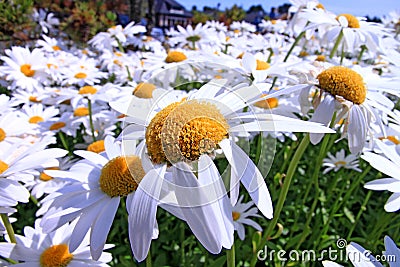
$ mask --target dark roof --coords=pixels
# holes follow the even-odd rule
[[[156,0],[155,3],[155,13],[157,14],[161,14],[177,16],[182,17],[191,17],[193,16],[191,12],[187,11],[184,6],[183,6],[174,0]]]

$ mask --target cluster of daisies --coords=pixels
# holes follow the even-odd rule
[[[319,144],[326,134],[339,133],[348,144],[348,152],[342,150],[324,160],[325,173],[343,168],[359,171],[357,159],[362,158],[389,177],[366,183],[365,188],[394,192],[384,207],[389,213],[400,209],[400,151],[400,112],[395,109],[400,81],[400,44],[395,33],[400,14],[393,12],[380,23],[373,23],[349,14],[334,14],[315,1],[293,0],[291,10],[295,14],[289,20],[262,21],[257,32],[255,26],[245,22],[234,22],[228,26],[215,21],[167,30],[165,43],[146,35],[145,27],[131,23],[124,27],[118,25],[93,37],[83,49],[51,36],[51,31],[31,47],[12,46],[1,55],[0,81],[7,94],[0,95],[0,231],[7,241],[0,243],[0,255],[21,266],[106,266],[111,260],[107,238],[122,200],[125,204],[130,245],[135,259],[142,262],[148,254],[152,240],[158,238],[157,209],[163,209],[186,223],[199,242],[211,253],[216,254],[233,246],[235,230],[240,239],[245,239],[245,225],[263,231],[254,218],[273,219],[274,209],[265,176],[249,156],[249,149],[240,144],[259,135],[281,142],[287,139],[297,141],[298,132],[308,133],[312,144]],[[35,227],[25,226],[24,236],[12,234],[12,225],[17,205],[31,201],[38,204]],[[222,170],[214,161],[223,157],[229,166]],[[242,202],[245,194],[250,197],[251,202]],[[389,240],[392,251],[398,248]]]

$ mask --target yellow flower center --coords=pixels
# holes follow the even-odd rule
[[[271,20],[271,24],[275,25],[277,22],[277,20]]]
[[[91,86],[84,86],[79,89],[79,94],[83,95],[84,94],[94,94],[98,91],[97,90],[95,87]]]
[[[325,62],[326,60],[326,59],[325,55],[318,55],[315,60],[316,61]]]
[[[191,161],[198,160],[201,154],[210,153],[216,149],[219,142],[228,136],[229,125],[224,117],[215,105],[205,102],[199,102],[194,100],[173,103],[161,110],[151,121],[146,131],[146,141],[149,155],[152,161],[157,164],[166,162],[171,163],[188,160]]]
[[[387,136],[386,138],[384,137],[380,137],[377,139],[382,140],[386,139],[392,142],[393,144],[398,145],[400,144],[400,142],[396,136],[390,135],[392,136]]]
[[[275,108],[277,107],[279,103],[277,98],[273,97],[271,98],[270,98],[256,102],[254,105],[257,107],[265,109],[270,109]]]
[[[351,28],[360,28],[359,20],[354,16],[350,14],[341,14],[336,17],[337,21],[339,17],[342,16],[346,18],[348,22],[348,27]]]
[[[114,52],[114,55],[118,57],[122,57],[123,54],[119,52]]]
[[[0,129],[0,142],[4,140],[6,137],[6,133],[1,127]]]
[[[185,54],[181,52],[177,51],[170,51],[167,56],[165,60],[167,63],[180,62],[186,60],[187,58]]]
[[[320,73],[317,77],[319,81],[319,87],[323,90],[327,91],[333,95],[338,95],[356,104],[361,104],[365,101],[367,90],[361,75],[349,68],[341,66],[335,66],[327,69]]]
[[[29,119],[29,123],[36,124],[40,122],[42,122],[45,120],[40,116],[33,116]]]
[[[89,109],[86,107],[78,107],[78,108],[74,110],[74,116],[78,117],[87,116],[89,113]]]
[[[114,64],[119,66],[122,67],[123,65],[124,64],[120,61],[116,59],[114,59],[113,62]]]
[[[30,96],[29,99],[30,102],[39,103],[42,101],[40,100],[38,100],[36,96]]]
[[[234,221],[237,221],[240,217],[241,216],[239,212],[233,211],[232,213],[232,217]]]
[[[238,59],[242,59],[244,55],[244,52],[240,53],[236,58]]]
[[[58,46],[56,45],[51,47],[54,49],[52,50],[56,51],[60,51],[62,49]]]
[[[1,174],[7,170],[9,166],[8,164],[0,160],[0,174]]]
[[[345,166],[347,163],[344,161],[338,161],[334,163],[336,166]]]
[[[302,50],[299,54],[299,57],[305,57],[309,55],[309,53],[303,50],[303,52]]]
[[[240,30],[238,29],[236,29],[233,31],[235,34],[239,34],[240,32]]]
[[[142,166],[141,159],[136,156],[120,156],[111,160],[102,168],[99,182],[101,190],[105,193],[111,197],[120,196],[126,196],[137,188],[139,183],[145,175],[145,172]]]
[[[53,177],[43,172],[41,172],[39,176],[39,179],[43,181],[48,181],[53,179]],[[57,167],[48,167],[50,168],[46,168],[46,170],[59,170],[59,168]]]
[[[156,87],[155,85],[151,83],[141,82],[136,87],[133,92],[133,95],[140,98],[152,98],[152,94],[154,90]]]
[[[64,244],[60,244],[58,245],[54,245],[48,248],[41,254],[40,259],[40,266],[43,267],[66,267],[70,262],[73,258],[73,256],[69,251],[68,245]]]
[[[57,122],[53,124],[49,127],[49,130],[54,131],[54,130],[58,130],[66,126],[67,125],[63,122]]]
[[[317,8],[325,10],[325,8],[323,4],[319,3],[316,5],[316,9]]]
[[[104,140],[99,140],[97,141],[96,141],[90,144],[87,148],[87,150],[95,153],[100,153],[104,151],[105,151],[105,149]]]
[[[29,77],[33,77],[35,73],[35,72],[36,71],[31,69],[31,65],[29,64],[23,64],[22,66],[21,64],[20,70],[25,76]]]
[[[83,79],[87,77],[87,74],[82,72],[80,72],[76,74],[75,75],[74,77],[78,79]]]
[[[258,60],[257,58],[256,63],[256,70],[265,70],[269,68],[270,66],[266,61]]]

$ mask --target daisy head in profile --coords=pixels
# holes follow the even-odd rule
[[[316,77],[316,82],[317,92],[313,99],[313,103],[315,110],[310,121],[319,122],[328,125],[335,116],[335,123],[344,118],[343,137],[347,137],[349,149],[352,154],[357,154],[364,148],[367,138],[370,133],[370,124],[375,115],[368,104],[367,91],[367,87],[362,76],[357,72],[350,68],[342,66],[332,66],[320,72]],[[321,140],[324,134],[310,134],[310,139],[313,144],[318,144]]]

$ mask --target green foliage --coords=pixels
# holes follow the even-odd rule
[[[214,19],[213,18],[211,15],[203,12],[197,11],[192,11],[193,15],[193,17],[192,19],[194,24],[203,23],[203,24],[210,20]]]
[[[244,19],[246,15],[246,11],[241,7],[235,4],[230,8],[225,10],[225,16],[227,20],[227,24],[229,24],[234,21],[239,21],[244,20]]]
[[[33,0],[13,0],[9,1],[0,1],[0,40],[24,39],[27,38],[26,34],[34,25],[31,16],[33,8]]]
[[[71,11],[71,13],[65,20],[60,23],[60,28],[70,36],[75,41],[80,43],[86,42],[91,38],[97,33],[101,31],[105,31],[112,26],[115,25],[116,16],[113,12],[107,11],[105,4],[101,2],[96,1],[82,2],[76,1],[74,6]]]

